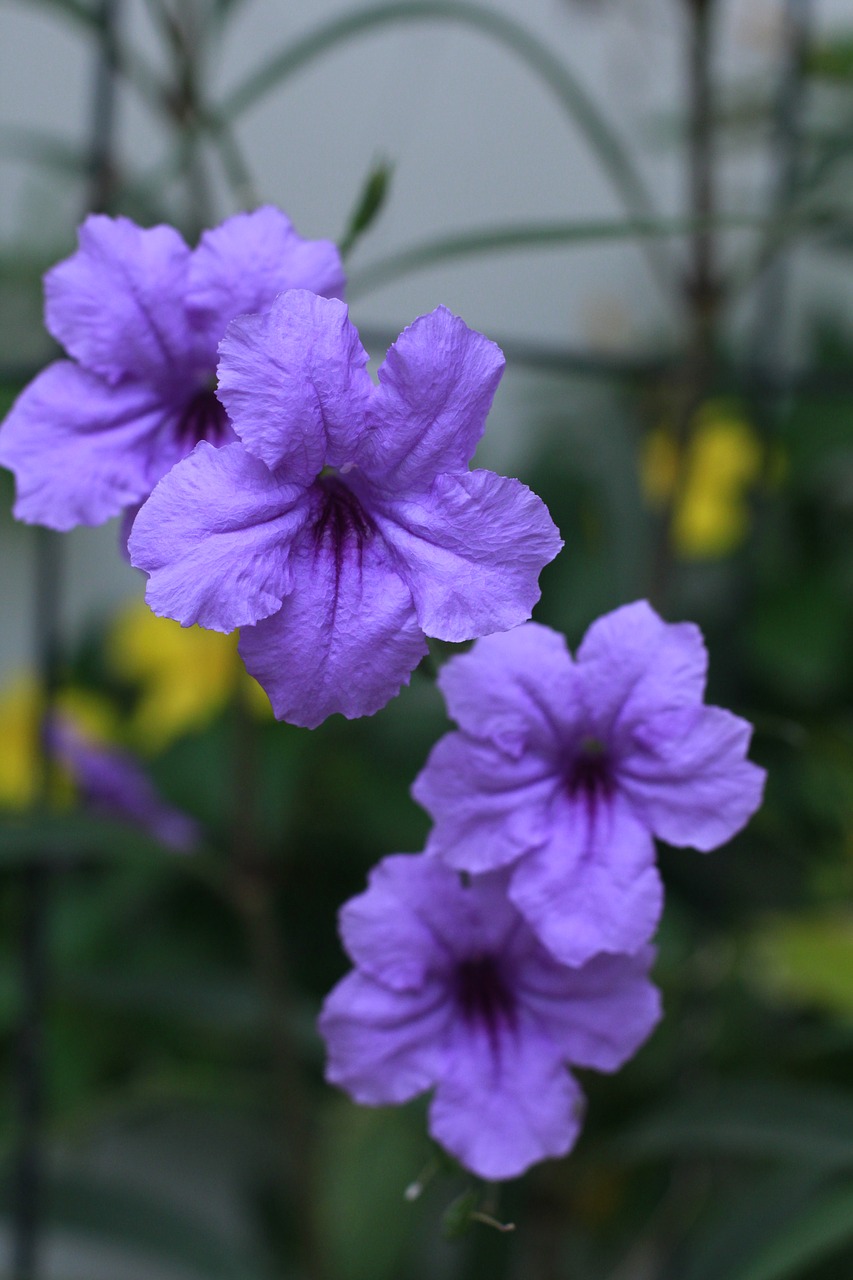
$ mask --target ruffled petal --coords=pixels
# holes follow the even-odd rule
[[[443,1069],[429,1112],[429,1130],[432,1136],[452,1153],[466,1169],[487,1180],[501,1180],[517,1177],[538,1160],[565,1155],[577,1139],[583,1112],[583,1094],[560,1060],[559,1052],[537,1024],[522,1013],[515,1028],[503,1027],[496,1039],[484,1027],[472,1027],[459,1020],[452,1026]]]
[[[292,585],[290,544],[311,513],[305,491],[271,472],[238,443],[217,449],[203,441],[160,482],[137,516],[127,544],[132,564],[150,574],[146,598],[154,613],[223,632],[254,623],[277,610]]]
[[[576,659],[582,674],[582,694],[589,718],[589,731],[618,744],[618,739],[653,718],[662,734],[681,733],[702,701],[707,673],[707,653],[700,630],[692,623],[666,624],[645,600],[621,607],[597,620],[588,630],[578,650]]]
[[[248,670],[266,690],[278,719],[313,728],[336,711],[349,718],[373,714],[395,696],[428,649],[416,618],[409,589],[400,577],[392,556],[375,529],[353,526],[361,517],[342,499],[344,510],[321,503],[313,510],[311,526],[301,539],[293,563],[293,590],[275,615],[241,633],[240,652]]]
[[[654,845],[648,830],[634,815],[626,800],[617,793],[589,808],[584,801],[566,801],[562,819],[554,824],[552,840],[516,863],[510,883],[509,896],[544,945],[562,964],[578,966],[600,952],[632,954],[650,939],[657,925],[662,907],[662,886],[654,862]]]
[[[507,898],[504,877],[480,877],[472,884],[463,886],[458,875],[434,858],[421,855],[392,855],[382,860],[370,874],[368,890],[344,904],[339,919],[341,937],[348,954],[361,970],[394,990],[412,990],[424,984],[430,976],[448,972],[455,962],[470,953],[500,951],[519,923],[518,914]]]
[[[765,771],[745,758],[752,732],[751,724],[722,708],[702,707],[696,713],[689,731],[676,740],[660,735],[656,751],[647,745],[633,749],[618,765],[618,782],[637,812],[655,834],[672,844],[708,851],[727,841],[744,826],[761,804],[766,776]]]
[[[326,1080],[346,1090],[357,1102],[369,1105],[400,1104],[432,1087],[441,1069],[441,1045],[449,1015],[444,989],[436,983],[417,991],[393,991],[356,971],[346,976],[326,998],[317,1025],[327,1045]]]
[[[561,783],[550,764],[533,753],[517,758],[508,758],[490,744],[476,741],[454,732],[439,740],[412,788],[412,796],[426,809],[435,823],[426,850],[457,869],[480,872],[496,869],[541,846],[552,835],[552,803]]]
[[[392,345],[378,373],[380,386],[373,396],[368,413],[368,427],[357,460],[371,480],[397,491],[429,487],[438,473],[465,471],[479,441],[505,363],[500,348],[441,306],[433,312],[414,321]]]
[[[549,628],[530,621],[507,632],[480,638],[468,653],[454,657],[442,667],[437,680],[451,717],[469,735],[491,741],[505,754],[518,758],[532,750],[549,757],[562,749],[577,716],[577,679],[564,637]]]
[[[536,1019],[570,1064],[608,1072],[616,1070],[635,1053],[661,1019],[661,995],[649,979],[649,970],[655,958],[654,948],[644,947],[632,955],[597,955],[580,967],[575,968],[560,964],[544,952],[535,959],[529,955],[517,969],[517,992],[519,1001],[530,1016]]]
[[[246,448],[271,468],[283,468],[295,483],[311,483],[324,466],[343,467],[353,460],[363,428],[367,400],[373,386],[365,367],[368,359],[343,303],[301,290],[291,290],[278,296],[267,314],[241,316],[230,324],[220,347],[218,394]]]
[[[45,277],[45,319],[48,330],[82,366],[114,384],[126,376],[163,388],[190,381],[208,370],[215,352],[200,353],[186,315],[185,298],[190,251],[177,231],[165,225],[143,230],[127,218],[90,215],[79,229],[79,251],[50,270]]]
[[[18,492],[14,512],[17,519],[64,531],[81,524],[96,526],[144,498],[175,460],[170,429],[177,412],[149,386],[133,381],[112,386],[66,360],[47,367],[20,395],[0,430],[0,464],[15,472]]]
[[[329,240],[307,240],[299,236],[284,213],[272,206],[264,206],[251,212],[237,214],[213,229],[204,232],[191,258],[188,277],[187,304],[195,325],[205,329],[211,350],[215,350],[230,321],[243,314],[264,311],[271,306],[277,294],[289,289],[305,289],[329,297],[342,298],[345,285],[345,276],[338,248]]]
[[[455,475],[439,475],[427,494],[384,502],[377,498],[371,504],[375,519],[388,543],[397,553],[401,572],[410,586],[420,624],[427,635],[450,641],[460,641],[511,628],[527,619],[539,597],[538,577],[542,567],[554,558],[563,544],[543,502],[517,480],[504,478],[487,471],[473,471]]]

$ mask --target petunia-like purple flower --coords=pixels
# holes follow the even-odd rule
[[[216,450],[203,442],[159,483],[135,523],[129,546],[132,562],[150,574],[146,598],[155,613],[225,632],[242,627],[240,651],[247,668],[267,691],[277,717],[313,728],[334,711],[351,718],[375,712],[396,694],[426,651],[425,634],[454,642],[512,627],[527,618],[539,594],[537,575],[563,545],[543,503],[520,482],[468,467],[504,366],[500,349],[443,308],[415,321],[389,350],[375,386],[366,369],[368,357],[342,303],[299,290],[282,294],[267,314],[243,316],[232,323],[220,348],[219,393],[241,442]]]
[[[385,859],[373,870],[367,891],[345,905],[339,918],[343,943],[356,967],[327,997],[318,1024],[328,1048],[327,1078],[364,1105],[400,1104],[434,1087],[429,1114],[429,1133],[469,1170],[485,1179],[511,1179],[539,1160],[566,1154],[579,1134],[584,1097],[566,1067],[579,1066],[612,1073],[645,1041],[660,1017],[659,994],[647,977],[654,953],[649,947],[631,956],[602,955],[575,969],[561,964],[543,947],[507,897],[502,873],[473,878],[467,884],[435,858],[399,854]]]
[[[190,816],[166,802],[135,759],[120,749],[91,741],[81,733],[67,716],[56,714],[47,726],[48,745],[57,760],[69,772],[83,807],[93,814],[126,822],[149,834],[175,852],[190,852],[199,844],[201,836],[199,826]]]
[[[163,475],[203,439],[216,446],[236,439],[214,391],[217,345],[234,316],[267,307],[283,289],[305,287],[330,296],[342,296],[344,277],[338,251],[331,242],[302,240],[283,213],[269,206],[233,217],[203,235],[196,249],[191,251],[177,231],[165,225],[144,230],[125,217],[89,216],[80,227],[78,251],[45,275],[46,327],[72,358],[52,363],[21,393],[0,430],[0,464],[14,471],[17,483],[16,518],[64,531],[80,524],[95,525],[123,512],[133,513]]]
[[[461,729],[437,742],[412,792],[436,822],[426,850],[456,868],[479,872],[510,866],[509,896],[554,955],[565,963],[578,964],[597,952],[633,951],[652,935],[662,907],[662,888],[656,867],[653,837],[707,852],[727,840],[745,824],[761,802],[765,772],[746,759],[752,726],[728,711],[702,704],[708,658],[699,628],[689,623],[667,624],[642,600],[602,617],[590,627],[573,662],[562,635],[532,622],[505,635],[481,639],[469,653],[449,660],[438,677],[450,714]]]

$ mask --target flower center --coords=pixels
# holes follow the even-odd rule
[[[606,748],[600,740],[592,737],[585,737],[581,742],[578,749],[569,760],[566,778],[567,786],[571,796],[585,801],[590,809],[594,809],[598,800],[611,796],[613,789],[613,782],[610,757]]]
[[[495,1044],[502,1028],[515,1025],[516,1003],[514,995],[507,983],[496,958],[488,954],[467,959],[460,962],[454,972],[454,994],[457,1006],[464,1021],[471,1026],[477,1025],[485,1027],[491,1041]]]
[[[205,440],[218,447],[229,436],[229,426],[226,412],[212,388],[204,387],[195,393],[185,407],[178,422],[176,430],[179,439],[189,452],[200,441]]]
[[[318,546],[325,540],[329,538],[337,558],[342,556],[346,545],[353,543],[360,549],[363,542],[372,536],[375,530],[374,523],[364,509],[355,494],[340,477],[339,473],[331,468],[325,468],[316,482],[322,492],[323,502],[314,527],[315,540]]]

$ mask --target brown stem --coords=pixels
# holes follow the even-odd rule
[[[232,847],[231,889],[234,904],[241,918],[254,974],[267,1006],[274,1108],[277,1120],[282,1211],[298,1242],[301,1273],[309,1280],[322,1280],[323,1264],[314,1208],[315,1170],[313,1111],[299,1051],[293,1032],[297,1004],[290,976],[291,968],[275,911],[276,868],[259,842],[256,826],[257,804],[257,751],[256,728],[241,685],[235,699],[235,814]]]
[[[688,55],[688,214],[698,222],[690,240],[690,256],[684,283],[683,298],[687,339],[682,365],[674,381],[673,434],[676,457],[676,479],[659,518],[652,559],[650,599],[660,607],[665,603],[674,566],[672,531],[673,518],[682,496],[686,477],[686,462],[697,409],[707,396],[713,381],[716,325],[723,292],[716,257],[716,240],[712,222],[716,209],[713,121],[713,92],[711,58],[714,0],[682,0],[690,23],[690,45]]]

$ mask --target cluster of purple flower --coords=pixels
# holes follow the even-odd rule
[[[527,620],[539,595],[538,575],[562,545],[544,504],[519,482],[469,467],[504,366],[499,348],[442,308],[413,322],[389,350],[375,383],[341,297],[345,278],[333,245],[302,240],[279,211],[263,207],[206,233],[193,252],[170,227],[142,230],[125,219],[88,218],[78,252],[47,275],[47,325],[71,357],[47,368],[19,398],[0,433],[0,462],[16,472],[18,518],[62,530],[124,514],[130,560],[149,575],[147,601],[158,614],[221,631],[241,630],[240,653],[282,719],[313,728],[335,711],[351,717],[374,713],[399,691],[426,652],[425,636],[478,643],[445,665],[438,680],[459,730],[437,744],[413,791],[436,822],[425,853],[387,857],[341,916],[342,938],[356,968],[327,998],[319,1023],[329,1048],[329,1077],[363,1103],[398,1103],[433,1087],[431,1134],[472,1171],[489,1179],[513,1178],[537,1160],[566,1153],[580,1128],[581,1095],[568,1066],[614,1070],[641,1045],[659,1018],[658,994],[648,977],[662,898],[652,837],[709,850],[741,828],[760,801],[764,774],[746,759],[749,725],[703,700],[707,654],[695,626],[665,624],[644,601],[620,609],[592,626],[573,662],[560,635]]]

